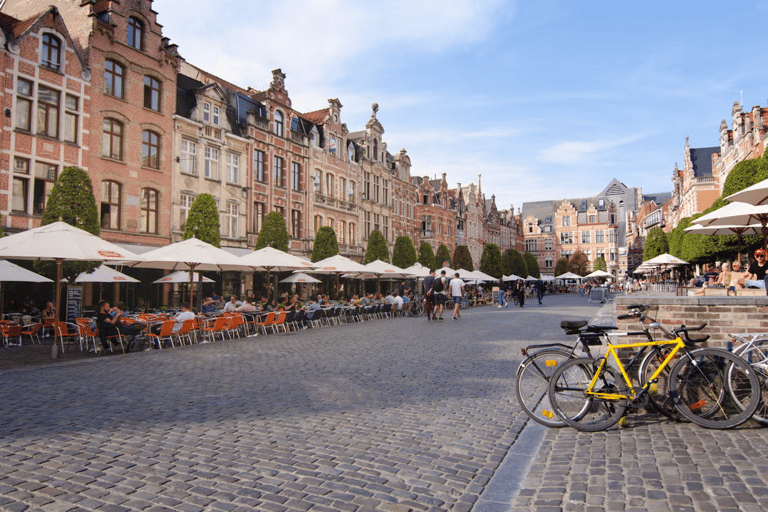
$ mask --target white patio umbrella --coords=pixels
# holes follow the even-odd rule
[[[721,208],[696,219],[695,222],[703,226],[724,225],[733,225],[748,226],[758,222],[761,226],[761,232],[763,235],[763,248],[766,248],[768,233],[768,204],[759,205],[757,206],[742,202],[733,202]]]
[[[474,270],[476,271],[471,272],[472,275],[477,276],[477,278],[483,281],[492,282],[496,282],[499,280],[498,279],[483,272],[479,270]],[[460,273],[462,277],[465,275]]]
[[[297,272],[284,279],[280,280],[281,283],[320,283],[321,281],[302,272]]]
[[[140,281],[105,265],[102,265],[89,274],[84,272],[78,275],[74,282],[81,283],[89,282],[96,283],[107,283],[114,282],[137,283]]]
[[[562,279],[566,280],[568,279],[575,280],[579,280],[584,279],[579,275],[571,272],[567,272],[556,277],[555,275],[556,279]]]
[[[420,278],[420,279],[429,276],[430,272],[430,269],[417,262],[413,265],[402,270],[408,273],[409,276]]]
[[[336,255],[313,263],[316,267],[313,269],[307,269],[306,272],[311,273],[332,274],[336,275],[336,290],[338,294],[340,276],[343,274],[359,274],[368,272],[365,266],[341,255]]]
[[[584,277],[589,278],[602,278],[615,277],[611,273],[601,270],[596,270]]]
[[[36,283],[53,282],[52,280],[36,273],[28,270],[20,266],[5,260],[0,260],[0,282],[32,282]]]
[[[768,180],[764,180],[747,188],[733,194],[725,198],[728,201],[734,201],[746,203],[753,205],[761,205],[768,204]]]
[[[553,276],[542,276],[541,280],[544,281],[555,281],[556,278]]]
[[[55,289],[55,302],[56,318],[59,318],[60,302],[61,265],[63,261],[100,261],[131,262],[144,261],[143,257],[133,253],[88,232],[60,221],[5,237],[0,239],[0,258],[9,259],[44,260],[51,260],[56,262],[57,275]]]
[[[510,276],[504,276],[503,275],[502,280],[506,282],[522,280],[523,278],[513,274],[508,275]]]
[[[164,284],[185,283],[189,283],[189,275],[188,271],[176,271],[152,282],[152,284]],[[200,274],[197,272],[193,272],[193,282],[200,282]],[[202,283],[214,283],[215,281],[202,275]]]
[[[401,279],[409,276],[408,272],[401,268],[378,259],[363,266],[367,269],[367,274],[373,274],[377,280],[377,292],[380,292],[380,282],[381,278]]]
[[[154,268],[170,270],[185,270],[189,272],[190,292],[189,306],[192,310],[192,296],[193,274],[194,270],[226,271],[231,270],[250,270],[249,266],[243,264],[238,257],[228,252],[195,238],[191,238],[186,240],[174,243],[142,254],[144,261],[131,266],[146,268]]]
[[[525,279],[526,282],[531,282],[538,281],[539,279],[533,276],[528,275]]]
[[[752,224],[747,226],[729,225],[715,225],[703,226],[700,224],[695,224],[685,229],[686,232],[695,234],[710,235],[717,235],[721,236],[728,235],[737,235],[739,260],[741,256],[741,244],[742,236],[746,234],[762,234],[762,226],[759,224]]]
[[[241,262],[256,271],[267,271],[268,295],[272,285],[271,274],[272,271],[280,272],[282,271],[310,269],[314,267],[312,263],[299,257],[271,247],[264,247],[240,257]]]
[[[668,253],[665,253],[650,259],[643,262],[645,264],[661,266],[674,266],[685,265],[689,264],[689,263]]]

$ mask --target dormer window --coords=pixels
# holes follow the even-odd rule
[[[350,162],[354,162],[356,161],[355,157],[355,155],[356,157],[354,144],[349,144],[348,149],[348,157]]]
[[[213,124],[215,125],[219,125],[220,111],[220,110],[219,106],[213,106]]]
[[[328,151],[334,153],[336,152],[337,148],[337,140],[334,136],[330,136],[329,139]]]
[[[278,136],[283,137],[284,135],[284,117],[281,111],[276,110],[274,114],[274,118],[273,133]]]
[[[319,133],[316,126],[313,126],[313,127],[310,132],[310,136],[311,142],[313,147],[320,147],[320,140]]]
[[[205,123],[209,123],[211,118],[211,104],[207,102],[203,102],[203,120]]]
[[[603,209],[605,208],[605,200],[602,198],[601,197],[598,201],[598,208],[602,210]]]
[[[128,29],[127,44],[132,47],[139,50],[143,50],[143,25],[141,21],[135,17],[131,17],[128,21]]]
[[[41,64],[46,67],[53,70],[58,71],[60,70],[61,42],[57,37],[47,33],[42,36],[42,60]]]

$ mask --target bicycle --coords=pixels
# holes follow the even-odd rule
[[[581,431],[595,432],[609,428],[617,423],[629,407],[644,407],[649,401],[651,387],[678,353],[683,353],[669,370],[668,389],[677,410],[681,415],[696,424],[708,428],[732,428],[750,420],[760,403],[760,384],[757,375],[746,361],[726,350],[714,348],[691,349],[694,344],[706,341],[707,337],[694,340],[689,337],[689,331],[703,330],[705,324],[694,328],[683,326],[672,331],[676,339],[615,345],[608,343],[608,353],[599,359],[587,358],[574,359],[565,363],[555,372],[550,381],[549,399],[557,416],[565,423]],[[637,390],[627,375],[627,368],[631,368],[649,347],[673,346],[645,384]],[[625,367],[618,356],[617,349],[641,349]],[[732,389],[730,382],[738,383],[738,389]]]
[[[764,425],[768,424],[768,333],[744,333],[742,334],[729,334],[733,341],[742,343],[737,347],[733,349],[733,342],[730,343],[728,348],[747,362],[757,374],[761,383],[762,400],[757,410],[753,416],[754,420]],[[736,380],[737,376],[729,374],[729,382],[732,390],[739,390],[739,384]],[[736,400],[739,396],[731,396]]]
[[[600,345],[611,336],[645,335],[649,341],[653,341],[648,329],[661,327],[658,323],[644,324],[647,308],[642,305],[631,305],[627,314],[618,318],[637,318],[643,331],[622,333],[612,332],[617,327],[588,325],[588,321],[562,321],[561,326],[567,335],[577,335],[576,342],[572,345],[556,343],[532,345],[520,350],[525,358],[518,367],[516,375],[516,395],[523,410],[535,421],[549,427],[562,427],[566,424],[554,413],[548,398],[549,383],[553,374],[563,364],[574,357],[581,344],[582,353],[591,358],[590,346]],[[654,383],[653,392],[649,397],[649,402],[652,408],[661,414],[675,420],[681,419],[666,391],[666,384],[660,389]],[[656,369],[655,363],[661,354],[661,350],[655,350],[648,353],[640,364],[639,379],[641,385],[645,384]]]
[[[407,310],[407,315],[413,317],[419,317],[424,315],[425,309],[425,305],[424,300],[422,296],[414,296],[413,300],[410,301],[409,306]]]

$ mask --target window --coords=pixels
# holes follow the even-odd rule
[[[370,172],[364,172],[364,181],[363,198],[367,200],[371,200],[371,177]]]
[[[381,231],[381,214],[375,213],[373,215],[373,230],[376,230]]]
[[[378,161],[378,140],[376,139],[374,139],[373,144],[373,151],[372,160],[376,161],[377,159]]]
[[[79,108],[79,99],[72,95],[66,94],[65,99],[64,128],[64,139],[66,142],[77,143],[77,139],[79,114],[78,112]]]
[[[278,212],[285,220],[285,208],[281,206],[275,206],[274,209],[274,211]]]
[[[35,214],[41,215],[45,208],[48,198],[57,179],[58,168],[54,165],[41,162],[35,162],[35,176],[33,194],[33,206]]]
[[[589,215],[588,218],[588,222],[591,223],[595,223],[595,215]]]
[[[60,71],[61,41],[56,37],[47,33],[42,36],[42,66],[43,66],[56,71]]]
[[[292,162],[291,175],[291,189],[295,191],[301,191],[301,185],[300,181],[301,171],[300,173],[301,168],[300,164],[296,162]]]
[[[259,150],[254,150],[254,176],[255,180],[263,182],[265,181],[264,163],[265,153]]]
[[[561,232],[560,235],[561,240],[561,244],[572,244],[573,242],[573,236],[572,232]]]
[[[182,145],[180,161],[181,167],[181,172],[187,174],[196,175],[196,143],[193,141],[182,139]]]
[[[158,216],[158,193],[155,189],[144,188],[141,192],[141,217],[140,232],[157,234]]]
[[[534,239],[526,239],[525,242],[525,247],[526,252],[535,252],[537,249],[537,241]]]
[[[371,214],[369,211],[365,211],[367,212],[364,212],[364,231],[366,239],[368,239],[370,235],[371,231]]]
[[[259,233],[264,220],[265,210],[265,204],[263,203],[255,202],[253,211],[254,219],[254,232]]]
[[[120,218],[121,208],[120,191],[120,183],[108,180],[102,181],[101,218],[101,229],[120,229]]]
[[[157,133],[146,130],[142,132],[142,166],[159,169],[159,137]]]
[[[37,128],[38,135],[54,138],[58,138],[59,120],[59,105],[60,99],[59,92],[41,85],[38,88]]]
[[[317,232],[322,225],[322,216],[318,215],[315,215],[314,220],[314,231]]]
[[[214,179],[218,179],[218,170],[219,150],[215,148],[210,147],[206,147],[205,152],[205,178]]]
[[[273,161],[274,181],[274,185],[280,187],[284,187],[283,164],[283,157],[274,156]]]
[[[121,123],[112,119],[104,119],[103,124],[102,151],[102,156],[118,160],[122,160],[122,150],[123,128]]]
[[[383,181],[382,179],[383,185],[383,194],[382,201],[384,205],[389,205],[389,180],[384,179]]]
[[[316,169],[314,175],[313,183],[315,192],[315,194],[322,195],[322,173],[321,171]]]
[[[195,199],[195,196],[188,194],[183,194],[182,192],[180,202],[180,213],[179,226],[182,231],[185,227],[191,207]]]
[[[139,50],[143,50],[143,25],[141,21],[134,17],[130,17],[128,21],[128,31],[127,44],[132,47]]]
[[[117,62],[112,60],[105,60],[104,77],[105,94],[119,98],[123,98],[125,72],[123,66]]]
[[[225,228],[226,236],[233,239],[238,237],[239,204],[227,203],[226,208],[226,217]]]
[[[355,182],[350,181],[349,184],[349,189],[348,194],[349,202],[355,203],[355,191],[356,185],[355,187]]]
[[[599,230],[595,231],[595,243],[604,243],[605,239],[603,230]]]
[[[545,261],[545,268],[553,268],[553,258],[552,258],[548,256]]]
[[[378,203],[380,199],[380,177],[378,176],[374,176],[373,179],[374,179],[373,190],[373,196],[372,200]]]
[[[213,106],[213,124],[215,125],[219,125],[220,111],[220,110],[219,106]]]
[[[338,189],[339,198],[346,201],[348,199],[347,194],[347,182],[345,178],[339,178],[339,182]]]
[[[154,78],[149,76],[144,76],[144,107],[156,111],[160,111],[160,82]]]
[[[581,242],[587,244],[585,243],[590,243],[591,236],[590,235],[590,231],[582,231],[582,240]]]
[[[334,197],[334,177],[331,173],[326,173],[325,180],[325,195],[328,197]]]
[[[278,136],[282,137],[284,133],[284,118],[282,112],[277,109],[274,114],[274,120],[273,133]]]
[[[617,241],[616,238],[616,234],[615,230],[609,230],[609,241],[610,243],[614,243]]]
[[[31,81],[19,78],[17,82],[16,93],[17,91],[15,127],[20,130],[31,131],[31,122],[33,85]]]
[[[349,144],[348,149],[348,157],[350,162],[355,162],[356,160],[355,156],[356,158],[355,148],[353,144]]]
[[[356,241],[356,224],[354,223],[350,223],[349,226],[349,233],[348,242],[346,242],[350,245],[355,245]]]
[[[325,219],[325,224],[328,228],[329,227],[333,228],[334,223],[334,219],[329,217]]]
[[[570,226],[571,224],[571,218],[568,216],[566,216],[562,218],[562,226]]]
[[[387,216],[383,216],[383,219],[382,232],[384,236],[385,240],[390,240],[390,236],[389,217]],[[442,224],[440,224],[440,227],[442,227]]]
[[[548,238],[549,239],[545,239],[545,250],[550,251],[553,249],[553,240]]]
[[[605,208],[605,199],[601,198],[598,201],[598,208],[602,210],[603,209]]]
[[[291,236],[297,239],[301,238],[301,210],[291,210]]]
[[[12,211],[26,213],[28,212],[27,208],[28,204],[28,192],[29,182],[28,178],[16,177],[14,175],[12,189]]]
[[[211,104],[207,102],[203,102],[203,121],[207,123],[210,122],[210,118]]]
[[[235,184],[239,184],[239,154],[227,153],[227,182]]]

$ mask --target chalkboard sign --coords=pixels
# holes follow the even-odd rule
[[[66,318],[68,322],[75,323],[77,318],[81,317],[82,301],[82,286],[67,286],[67,293]]]
[[[496,304],[500,304],[499,300],[500,288],[496,286],[492,288],[492,293],[493,303]]]

